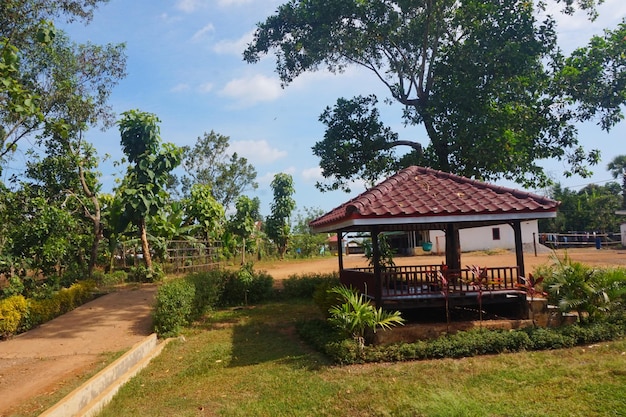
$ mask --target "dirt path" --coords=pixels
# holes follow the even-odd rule
[[[557,257],[562,260],[566,255],[573,260],[592,266],[619,266],[626,267],[626,250],[617,250],[588,248],[553,251],[540,246],[536,257],[532,248],[524,256],[526,272],[531,274],[535,268],[540,265],[550,264]],[[255,265],[257,269],[265,270],[277,280],[285,279],[291,276],[312,273],[328,273],[339,270],[337,257],[332,257],[311,262],[310,260],[295,261],[291,260],[266,262]],[[479,252],[463,253],[461,257],[462,265],[497,266],[516,266],[515,252],[501,250],[496,253]],[[438,265],[445,262],[445,255],[424,255],[423,256],[397,257],[394,260],[397,266],[410,265]],[[350,255],[343,258],[344,268],[359,267],[364,267],[368,265],[367,259],[361,255]]]
[[[0,416],[9,416],[15,413],[45,411],[40,404],[26,403],[29,399],[42,397],[58,390],[90,371],[98,367],[103,353],[124,351],[151,334],[151,313],[156,286],[152,285],[126,291],[111,293],[86,304],[33,330],[6,341],[0,342]]]
[[[151,333],[151,312],[156,286],[145,286],[137,289],[117,292],[99,298],[38,328],[7,341],[0,342],[0,416],[9,416],[15,413],[44,411],[41,405],[28,400],[39,398],[75,383],[76,379],[99,367],[102,353],[125,351]],[[334,257],[320,260],[285,261],[265,262],[255,265],[256,269],[265,270],[277,280],[298,274],[334,272],[338,270],[338,259]],[[626,250],[571,249],[566,252],[573,260],[596,266],[626,266]],[[495,254],[479,253],[463,253],[461,259],[463,265],[498,266],[515,266],[515,254],[508,251],[501,251]],[[532,250],[525,254],[525,264],[527,272],[532,272],[537,266],[551,262],[555,254],[562,259],[565,251],[554,252],[542,249],[535,257]],[[412,257],[399,257],[395,259],[397,265],[441,264],[446,259],[438,254]],[[362,256],[352,255],[344,258],[344,268],[367,266],[367,259]]]

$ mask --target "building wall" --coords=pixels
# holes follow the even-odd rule
[[[470,251],[501,249],[515,249],[515,240],[513,228],[507,224],[489,226],[460,230],[459,234],[461,245],[461,250],[465,252]],[[533,243],[533,237],[537,242],[539,237],[537,220],[534,220],[521,223],[522,237],[523,244]],[[433,229],[430,233],[430,239],[433,244],[432,252],[436,253],[445,253],[445,232]],[[494,229],[498,229],[499,239],[494,239]],[[622,236],[625,236],[623,231]]]

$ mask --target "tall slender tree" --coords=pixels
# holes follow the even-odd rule
[[[145,265],[149,272],[153,271],[152,260],[147,236],[146,219],[149,215],[154,215],[168,202],[168,196],[165,188],[170,172],[180,164],[182,156],[182,150],[171,143],[161,143],[159,121],[156,115],[136,110],[125,111],[119,125],[121,136],[121,145],[130,165],[117,193],[122,210],[118,230],[123,230],[132,221],[138,228]]]
[[[295,208],[295,201],[292,196],[295,192],[292,175],[284,173],[279,173],[274,176],[271,186],[273,190],[274,199],[271,208],[271,213],[266,220],[266,234],[277,246],[280,257],[283,258],[287,247],[290,231],[290,217],[292,212]]]

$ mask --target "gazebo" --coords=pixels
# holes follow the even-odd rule
[[[448,302],[456,306],[475,304],[478,295],[489,294],[482,302],[495,304],[526,303],[526,293],[520,289],[520,277],[525,277],[521,223],[530,220],[555,217],[559,202],[535,194],[489,184],[424,167],[413,166],[402,170],[379,184],[311,222],[310,227],[314,233],[337,233],[339,242],[347,232],[369,232],[372,240],[372,268],[344,269],[341,250],[338,257],[341,283],[357,289],[373,300],[378,307],[405,309],[443,306]],[[515,239],[516,265],[507,267],[487,267],[479,271],[480,276],[476,276],[477,271],[462,267],[459,233],[460,229],[507,224],[513,228]],[[442,230],[445,234],[445,265],[381,266],[378,241],[381,233],[404,231],[415,231]]]

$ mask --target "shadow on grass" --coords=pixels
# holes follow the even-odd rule
[[[315,307],[311,303],[270,303],[240,310],[241,318],[232,328],[232,355],[229,367],[238,367],[254,365],[269,362],[277,362],[300,368],[317,369],[321,366],[331,364],[328,359],[301,340],[296,332],[295,325],[298,320],[318,315]]]

